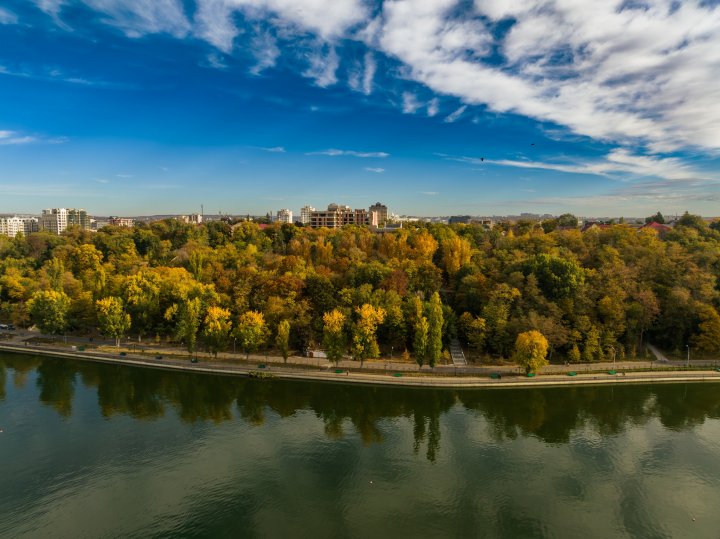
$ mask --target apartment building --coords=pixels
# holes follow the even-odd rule
[[[34,217],[27,217],[14,216],[10,217],[0,217],[0,235],[5,235],[10,237],[14,237],[19,233],[26,235],[38,231],[38,219]]]
[[[300,223],[304,225],[310,224],[311,220],[311,214],[317,210],[309,205],[305,205],[307,206],[302,207],[300,211]]]
[[[61,234],[69,226],[77,226],[84,229],[90,229],[91,225],[91,220],[87,213],[84,209],[51,208],[43,210],[40,219],[40,230],[47,230],[55,234]]]
[[[353,209],[349,206],[345,205],[339,205],[334,203],[329,205],[326,211],[313,211],[310,215],[310,226],[314,228],[319,228],[323,227],[332,228],[337,228],[346,225],[367,225],[369,221],[368,211],[364,209]]]
[[[293,222],[293,212],[288,209],[280,209],[277,213],[276,217],[276,221],[281,223],[285,223],[292,224]]]

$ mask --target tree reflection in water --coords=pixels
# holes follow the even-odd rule
[[[499,440],[524,436],[534,436],[548,443],[565,444],[577,429],[591,428],[603,435],[619,434],[629,425],[642,424],[657,417],[665,427],[678,430],[693,428],[709,418],[720,418],[720,395],[717,384],[605,386],[537,389],[489,390],[434,390],[263,380],[175,372],[54,359],[3,355],[0,359],[0,398],[4,397],[8,371],[13,371],[16,387],[34,370],[40,400],[66,417],[71,414],[77,379],[87,388],[95,388],[101,413],[108,418],[121,413],[140,420],[160,419],[170,407],[185,422],[210,421],[218,423],[239,417],[251,425],[262,426],[269,411],[286,419],[303,410],[310,410],[323,421],[325,434],[332,439],[344,438],[346,425],[351,425],[365,444],[382,442],[386,429],[382,421],[404,418],[412,423],[415,454],[423,450],[427,459],[434,462],[440,448],[442,415],[458,404],[475,412],[488,423],[490,436]]]

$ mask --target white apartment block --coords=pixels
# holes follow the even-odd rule
[[[0,235],[6,235],[13,238],[19,233],[26,235],[38,231],[38,219],[34,217],[24,217],[14,216],[12,217],[0,217]]]
[[[293,212],[288,209],[280,209],[277,213],[276,221],[281,223],[285,223],[292,224],[293,220]]]
[[[87,213],[84,209],[51,208],[43,210],[40,219],[40,229],[49,231],[55,234],[61,234],[69,226],[78,226],[85,229],[90,229],[90,219]]]
[[[317,210],[309,205],[305,205],[307,206],[302,207],[300,211],[300,222],[304,225],[308,225],[311,221],[311,214]]]

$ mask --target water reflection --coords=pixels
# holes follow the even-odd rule
[[[668,429],[689,429],[703,423],[706,418],[720,418],[720,395],[715,384],[562,388],[546,389],[449,391],[302,383],[273,380],[260,381],[233,377],[200,375],[44,358],[4,355],[0,359],[0,399],[5,397],[8,372],[12,372],[15,387],[23,387],[30,372],[35,371],[40,401],[65,417],[72,415],[75,390],[78,383],[96,390],[99,409],[106,419],[121,414],[141,420],[161,419],[171,408],[183,422],[213,421],[218,424],[238,416],[251,425],[262,425],[270,411],[284,419],[302,410],[311,410],[323,422],[325,435],[331,439],[344,438],[348,422],[365,444],[383,442],[383,432],[379,422],[404,417],[412,423],[415,453],[435,462],[441,443],[441,417],[457,403],[485,419],[491,436],[498,440],[514,439],[520,436],[533,436],[549,443],[566,444],[577,429],[590,427],[602,435],[617,435],[630,426],[643,424],[655,417]]]

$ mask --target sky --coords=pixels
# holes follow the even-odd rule
[[[334,202],[361,208],[382,201],[393,213],[415,215],[492,215],[571,212],[581,216],[644,216],[657,212],[720,215],[720,11],[719,1],[469,0],[0,0],[0,213],[38,213],[46,207],[83,207],[96,216],[198,213],[202,203],[205,213],[260,214],[311,205],[321,209]]]

